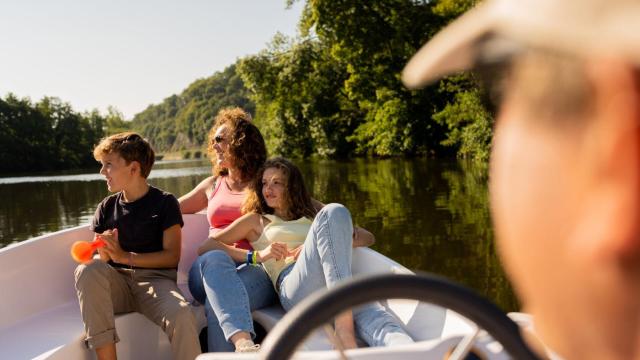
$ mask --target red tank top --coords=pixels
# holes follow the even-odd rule
[[[225,228],[242,215],[241,208],[245,197],[245,193],[240,193],[232,192],[226,181],[226,176],[222,176],[217,179],[214,189],[208,200],[207,216],[210,226],[210,231],[215,232]],[[250,244],[246,239],[242,239],[234,244],[235,247],[249,250],[253,249]]]

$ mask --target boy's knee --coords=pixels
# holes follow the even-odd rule
[[[180,306],[177,306],[168,313],[166,314],[165,329],[171,337],[173,332],[179,329],[195,329],[197,325],[196,319],[189,305],[185,303],[181,303]]]
[[[85,264],[81,264],[77,266],[74,272],[75,280],[76,287],[81,286],[84,282],[89,281],[94,281],[97,277],[106,275],[108,265],[100,260],[93,260],[90,262]]]

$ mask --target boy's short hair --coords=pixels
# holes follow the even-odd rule
[[[123,132],[103,138],[98,145],[94,148],[93,155],[96,160],[100,161],[104,155],[112,153],[117,153],[129,164],[133,161],[137,161],[140,165],[141,176],[144,178],[148,177],[155,160],[155,153],[148,141],[135,132]]]

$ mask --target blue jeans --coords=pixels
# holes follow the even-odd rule
[[[318,289],[331,288],[337,284],[351,277],[352,237],[353,228],[350,213],[345,207],[339,204],[329,204],[322,208],[316,216],[304,243],[304,247],[296,263],[289,266],[279,275],[278,284],[280,302],[287,311]],[[379,303],[375,302],[354,309],[353,313],[356,332],[369,346],[384,346],[404,344],[413,342],[394,316],[387,312]]]
[[[243,264],[238,266],[227,253],[221,250],[214,250],[199,256],[193,264],[189,274],[189,288],[192,294],[197,301],[204,304],[208,327],[208,352],[232,352],[235,348],[233,344],[229,342],[230,337],[236,333],[242,331],[248,332],[255,336],[251,311],[265,307],[276,303],[277,297],[270,279],[261,266],[247,266]]]

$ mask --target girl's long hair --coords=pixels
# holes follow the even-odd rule
[[[280,170],[284,176],[285,186],[286,190],[283,195],[284,205],[287,210],[286,213],[287,220],[292,220],[304,217],[313,219],[317,212],[312,202],[306,187],[301,173],[298,167],[288,160],[281,157],[275,157],[266,161],[259,171],[244,204],[242,211],[245,213],[254,212],[262,214],[274,214],[274,209],[268,206],[264,198],[262,191],[262,178],[266,169],[271,168],[275,168]]]

